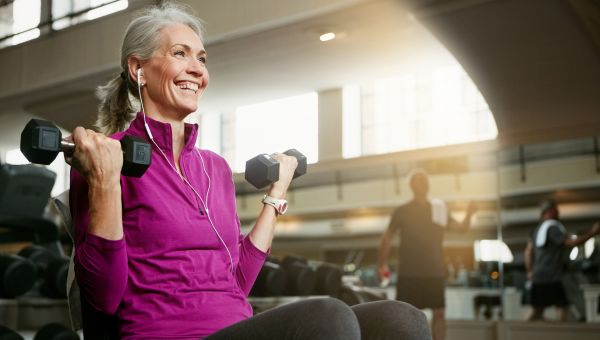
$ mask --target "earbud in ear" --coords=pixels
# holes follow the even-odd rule
[[[141,86],[146,85],[140,81],[142,80],[140,79],[143,73],[141,72],[143,72],[141,67],[137,69],[137,76],[138,84]]]

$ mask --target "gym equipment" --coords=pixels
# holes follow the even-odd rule
[[[56,174],[49,170],[38,166],[28,165],[13,165],[5,164],[0,167],[0,216],[26,217],[33,218],[40,218],[48,202],[49,197],[56,178]]]
[[[316,295],[322,295],[337,296],[342,284],[342,278],[343,274],[342,269],[337,266],[333,264],[327,263],[318,263],[316,266],[316,279],[314,293]]]
[[[306,260],[295,256],[285,256],[281,262],[281,267],[285,270],[286,276],[286,282],[284,292],[285,295],[298,296],[304,296],[312,294],[314,290],[316,281],[316,273],[312,268],[308,266]]]
[[[24,340],[24,338],[20,335],[11,329],[4,326],[0,325],[0,340]]]
[[[9,254],[0,254],[0,297],[9,298],[13,298],[23,294],[30,290],[34,286],[36,279],[36,267],[31,261],[20,256]]]
[[[67,298],[66,286],[69,263],[69,258],[38,245],[33,245],[20,250],[19,255],[30,260],[37,268],[38,276],[42,279],[42,283],[40,287],[40,293],[45,296],[51,298]]]
[[[59,152],[72,153],[75,148],[75,144],[62,139],[62,134],[59,128],[51,122],[37,119],[31,119],[26,125],[21,134],[20,150],[30,162],[40,164],[48,165],[56,158]],[[120,140],[123,153],[123,166],[121,172],[123,175],[133,177],[141,177],[150,165],[151,161],[151,145],[144,140],[138,137],[127,135]]]
[[[260,154],[246,162],[245,179],[251,184],[258,189],[265,187],[270,184],[277,181],[279,178],[279,163],[269,155],[265,154]],[[305,174],[307,170],[307,160],[305,156],[295,149],[289,149],[283,154],[296,157],[298,164],[293,177],[296,178]]]
[[[340,300],[351,306],[358,304],[375,301],[385,300],[386,296],[379,292],[373,290],[366,287],[359,287],[352,285],[342,285],[339,290],[337,297]]]
[[[34,340],[80,340],[79,335],[75,332],[67,328],[63,325],[58,323],[50,323],[38,330],[33,339]]]
[[[286,281],[286,275],[283,269],[277,264],[272,262],[266,261],[260,271],[249,295],[262,297],[271,296],[280,296],[283,292]]]

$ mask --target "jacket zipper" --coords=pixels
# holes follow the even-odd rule
[[[191,188],[191,184],[187,178],[187,176],[185,173],[184,164],[182,164],[182,159],[183,154],[180,154],[179,164],[181,171],[182,180],[183,184],[187,187],[187,190],[191,190],[192,192],[192,196],[194,197],[197,204],[200,215],[204,216],[205,214],[203,209],[202,204],[194,191],[195,190]]]

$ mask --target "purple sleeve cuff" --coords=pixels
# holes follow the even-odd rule
[[[243,239],[242,243],[242,247],[248,248],[247,249],[248,253],[249,253],[264,262],[266,258],[271,252],[271,248],[268,249],[266,253],[256,247],[252,242],[249,236],[247,234]]]
[[[246,297],[249,293],[267,257],[270,253],[270,249],[266,252],[264,252],[259,249],[251,242],[250,237],[246,236],[240,243],[240,250],[239,248],[240,257],[236,273],[236,279],[240,288],[245,293]]]
[[[106,250],[108,251],[113,250],[117,250],[125,248],[125,239],[123,238],[116,240],[109,240],[105,238],[96,235],[88,232],[86,236],[85,242],[100,250]]]
[[[128,274],[127,253],[124,239],[116,240],[110,240],[88,233],[87,233],[84,241],[77,245],[75,249],[75,272],[80,288],[85,295],[91,305],[96,309],[106,314],[114,314],[119,306],[122,296],[126,287]]]

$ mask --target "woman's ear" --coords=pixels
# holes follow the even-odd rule
[[[138,70],[142,71],[141,70],[141,61],[139,58],[135,57],[129,57],[128,60],[128,72],[129,78],[133,80],[136,83],[140,82],[143,84],[144,82],[142,77],[142,79],[138,79]],[[143,72],[140,72],[142,76],[143,78]]]

